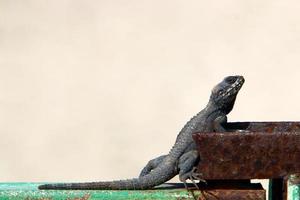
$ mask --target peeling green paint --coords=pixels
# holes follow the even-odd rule
[[[289,176],[288,183],[288,200],[300,200],[300,174],[293,174]]]
[[[193,199],[192,195],[184,189],[166,189],[144,190],[135,190],[137,191],[123,190],[119,191],[115,190],[59,190],[38,190],[37,186],[44,183],[0,183],[0,200],[18,200],[22,199],[27,200],[94,200],[98,199],[105,200],[129,200],[127,199],[134,200],[176,200],[180,199],[185,200]],[[194,193],[196,196],[200,195],[199,191]]]
[[[300,185],[289,185],[288,188],[288,200],[300,200]]]

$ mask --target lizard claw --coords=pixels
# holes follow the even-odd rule
[[[195,167],[194,166],[190,174],[190,177],[189,177],[191,181],[197,180],[206,184],[207,186],[207,181],[202,178],[202,175],[204,174],[195,171],[197,171],[197,168]]]
[[[180,181],[184,183],[186,187],[186,180],[189,179],[190,179],[194,186],[199,190],[199,187],[195,181],[197,180],[201,182],[205,182],[203,183],[207,184],[206,179],[205,181],[202,177],[202,174],[197,172],[196,173],[197,168],[195,166],[191,171],[185,174],[180,176]]]

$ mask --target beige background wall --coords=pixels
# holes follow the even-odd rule
[[[238,97],[235,108],[229,116],[229,121],[262,120],[300,120],[300,78],[300,1],[295,0],[281,1],[242,0],[216,1],[187,1],[171,0],[159,1],[131,0],[100,1],[58,0],[54,1],[34,0],[0,0],[0,158],[0,181],[84,181],[114,179],[136,176],[145,163],[150,159],[169,150],[175,139],[177,133],[189,118],[205,106],[212,87],[226,75],[241,74],[245,76],[246,82]]]

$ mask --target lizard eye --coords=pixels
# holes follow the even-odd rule
[[[226,82],[230,84],[232,84],[236,81],[236,77],[231,77],[233,76],[226,78]]]

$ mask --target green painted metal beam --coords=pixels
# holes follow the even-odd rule
[[[289,185],[288,190],[288,200],[300,200],[300,184],[298,185]]]
[[[288,186],[288,200],[300,200],[300,174],[294,174],[289,177]]]
[[[43,183],[0,183],[0,200],[18,200],[22,199],[31,200],[93,200],[97,199],[106,200],[145,200],[175,200],[180,199],[193,200],[192,194],[181,188],[179,189],[165,189],[145,190],[141,190],[131,191],[123,190],[119,191],[113,190],[68,190],[38,190],[37,186]],[[195,191],[195,195],[199,197],[200,192]]]

